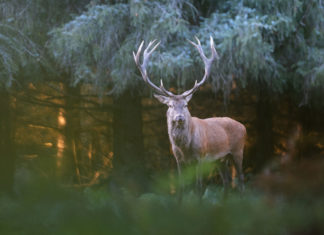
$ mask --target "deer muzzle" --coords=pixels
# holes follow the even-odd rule
[[[175,117],[173,121],[174,124],[176,124],[176,126],[183,126],[185,122],[185,116],[183,115],[179,115],[175,116]]]

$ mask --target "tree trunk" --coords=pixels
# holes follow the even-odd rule
[[[261,170],[268,161],[272,158],[274,150],[273,122],[273,105],[271,100],[272,98],[268,91],[266,89],[261,89],[258,99],[256,107],[256,117],[255,126],[257,134],[257,138],[256,143],[254,150],[253,159],[254,157],[252,164],[254,169],[257,171]]]
[[[14,143],[14,125],[13,118],[12,105],[9,93],[6,91],[1,91],[0,96],[0,106],[1,110],[0,115],[0,191],[7,192],[11,192],[13,188],[14,179],[15,161],[16,156]]]
[[[118,184],[129,187],[134,190],[139,191],[145,189],[141,186],[144,186],[147,179],[145,172],[144,149],[142,126],[142,112],[141,97],[132,95],[130,92],[126,92],[118,97],[114,98],[113,132],[113,147],[114,151],[113,170],[113,181]]]
[[[65,108],[63,114],[65,119],[65,123],[63,123],[62,130],[64,137],[64,148],[62,156],[62,162],[59,170],[61,180],[65,183],[81,183],[80,170],[80,121],[80,112],[79,108],[80,104],[80,86],[73,87],[69,85],[64,85],[63,89],[65,97]]]
[[[297,154],[296,154],[299,159],[308,158],[317,156],[322,158],[322,151],[319,143],[321,142],[320,137],[315,137],[317,136],[311,133],[324,133],[323,119],[324,121],[324,111],[316,108],[317,107],[303,106],[298,109],[298,115],[297,115],[299,123],[301,124],[302,132],[300,140],[298,141],[297,150]]]

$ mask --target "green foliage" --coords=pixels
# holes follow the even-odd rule
[[[144,85],[139,79],[134,79],[134,75],[138,73],[133,61],[131,52],[135,50],[142,40],[147,42],[156,38],[161,41],[160,47],[156,52],[150,64],[150,74],[155,83],[161,77],[167,86],[173,86],[179,89],[186,88],[195,80],[201,78],[202,68],[200,58],[191,45],[187,43],[186,39],[192,39],[194,35],[198,35],[208,54],[208,39],[211,34],[215,38],[218,51],[221,57],[219,61],[213,70],[211,81],[215,92],[221,88],[228,96],[233,80],[237,81],[242,86],[251,85],[262,89],[266,88],[276,92],[281,92],[292,88],[298,92],[303,92],[311,87],[323,83],[320,74],[323,58],[322,47],[324,18],[322,2],[317,0],[307,1],[289,0],[257,1],[253,0],[241,1],[235,0],[218,2],[214,7],[215,11],[210,13],[200,12],[194,7],[191,1],[181,0],[175,1],[134,1],[102,5],[89,5],[88,10],[65,25],[52,31],[51,36],[50,48],[56,59],[62,67],[72,72],[74,79],[74,83],[84,82],[91,83],[103,88],[110,87],[112,94],[119,94],[128,89],[138,89],[139,84]],[[198,17],[205,14],[207,18]]]
[[[50,60],[43,49],[45,44],[48,39],[47,33],[54,25],[59,23],[70,17],[69,13],[82,6],[87,0],[68,0],[60,1],[59,5],[57,1],[51,0],[44,1],[42,0],[30,0],[26,1],[20,0],[14,0],[10,1],[0,1],[0,50],[1,57],[0,66],[0,74],[1,86],[10,87],[16,80],[20,86],[23,81],[32,81],[44,79],[44,68],[46,76],[54,71],[49,62]]]
[[[255,17],[253,9],[241,8],[239,14],[235,15],[234,19],[227,14],[221,13],[215,13],[203,23],[202,27],[199,33],[202,37],[210,34],[219,42],[217,48],[221,57],[217,67],[215,65],[215,75],[213,78],[213,82],[215,89],[222,88],[221,85],[226,86],[227,83],[231,83],[234,79],[239,80],[244,87],[249,82],[256,82],[261,81],[269,85],[273,84],[277,89],[281,87],[283,81],[279,79],[280,72],[281,68],[280,64],[276,61],[273,55],[274,50],[274,46],[263,38],[263,31],[268,30],[274,30],[274,26],[267,23],[266,20],[267,17]]]
[[[19,73],[21,68],[25,67],[39,57],[37,47],[32,41],[16,28],[15,28],[8,24],[0,23],[0,87],[10,87],[16,79],[16,75]]]
[[[211,35],[216,39],[217,49],[221,57],[218,64],[214,69],[211,83],[215,91],[222,89],[226,98],[229,94],[234,81],[244,87],[248,85],[259,90],[267,89],[273,92],[280,92],[293,90],[294,94],[299,94],[298,103],[303,99],[303,104],[309,103],[311,94],[315,94],[313,88],[321,89],[323,85],[319,72],[324,60],[323,53],[324,9],[321,1],[252,1],[225,1],[219,5],[217,10],[202,22],[198,32],[200,38],[207,37]],[[317,100],[314,95],[313,100]]]
[[[192,85],[193,81],[201,77],[202,67],[198,54],[186,40],[196,35],[201,39],[207,54],[209,34],[215,38],[218,51],[221,57],[218,63],[213,68],[211,83],[215,91],[222,89],[228,96],[233,80],[243,87],[249,84],[253,87],[266,88],[277,93],[292,89],[304,95],[314,88],[323,87],[323,77],[321,72],[323,66],[324,10],[322,1],[318,0],[305,1],[295,0],[284,1],[278,0],[267,1],[245,0],[218,1],[214,4],[210,1],[196,2],[189,0],[157,1],[92,1],[82,13],[87,1],[66,0],[58,4],[53,0],[44,1],[36,0],[23,1],[15,0],[1,3],[2,23],[18,29],[42,47],[50,36],[48,47],[58,64],[72,75],[72,83],[77,84],[81,82],[90,83],[103,90],[109,88],[112,94],[120,94],[127,90],[135,90],[144,85],[134,64],[132,53],[144,39],[146,43],[154,39],[160,40],[161,44],[152,59],[149,72],[152,80],[157,83],[161,77],[166,85],[184,89]],[[3,50],[3,58],[4,76],[9,77],[8,84],[12,82],[12,74],[16,73],[25,50],[29,45],[22,44],[18,46],[11,46],[9,50]],[[195,8],[193,4],[199,5],[209,4],[212,8]],[[53,28],[63,22],[68,22],[60,27]],[[12,40],[11,45],[17,44],[19,40]],[[2,39],[5,46],[10,41]],[[20,52],[11,50],[18,47]],[[30,58],[24,58],[24,64]],[[9,37],[3,32],[3,37]]]
[[[319,233],[324,231],[322,222],[324,218],[324,202],[322,197],[313,197],[311,201],[289,200],[282,198],[272,198],[258,192],[247,190],[243,197],[232,192],[227,199],[223,198],[221,190],[216,187],[208,187],[201,202],[194,194],[190,192],[185,194],[182,204],[177,203],[177,197],[173,195],[153,193],[148,193],[137,196],[126,189],[114,191],[108,191],[103,188],[89,188],[79,191],[69,188],[63,188],[50,180],[34,180],[24,187],[25,189],[13,198],[0,196],[0,234],[276,234],[305,233],[312,231]]]
[[[62,0],[58,3],[57,1],[53,0],[11,0],[9,1],[3,1],[0,5],[0,10],[2,18],[8,22],[12,25],[18,28],[34,41],[41,45],[45,43],[48,38],[46,33],[54,26],[65,22],[71,18],[70,14],[74,13],[78,13],[91,0]]]
[[[86,13],[77,17],[72,21],[68,23],[62,28],[53,30],[51,34],[53,38],[50,45],[55,58],[57,58],[62,66],[68,66],[69,71],[74,75],[74,83],[76,84],[83,80],[86,82],[92,81],[96,84],[101,84],[106,77],[109,70],[113,70],[112,66],[109,66],[111,62],[116,56],[119,42],[123,40],[124,35],[127,31],[127,27],[128,9],[125,4],[118,4],[111,7],[101,5],[90,7]]]
[[[155,38],[161,41],[161,47],[162,53],[158,50],[152,59],[151,68],[152,77],[157,77],[162,75],[162,78],[174,78],[183,77],[181,73],[188,74],[187,68],[193,65],[189,55],[190,51],[186,48],[189,44],[184,40],[191,37],[189,18],[195,16],[195,12],[193,7],[189,1],[172,1],[171,3],[167,1],[132,1],[128,4],[123,3],[100,5],[89,5],[88,10],[60,28],[54,29],[51,33],[52,38],[49,45],[50,49],[61,66],[73,74],[75,84],[81,82],[91,83],[103,88],[110,87],[113,94],[120,94],[124,91],[130,88],[137,89],[141,81],[135,78],[138,72],[132,57],[132,50],[133,52],[143,39],[147,43]]]
[[[305,2],[293,0],[289,1],[251,1],[228,1],[224,3],[222,8],[214,13],[202,23],[199,33],[200,37],[208,36],[210,34],[214,36],[218,42],[218,50],[221,56],[220,62],[215,70],[215,76],[213,78],[213,84],[215,89],[227,87],[234,79],[240,82],[244,87],[247,83],[256,84],[267,87],[274,91],[280,91],[290,88],[286,85],[292,85],[299,90],[304,90],[306,86],[310,84],[307,80],[312,80],[311,84],[315,84],[318,68],[321,68],[324,59],[322,51],[323,31],[324,19],[323,5],[321,1],[309,1]]]

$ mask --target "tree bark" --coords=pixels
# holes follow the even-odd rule
[[[272,98],[269,92],[265,89],[260,89],[260,92],[256,106],[256,117],[255,126],[257,134],[257,138],[253,156],[253,161],[252,165],[255,170],[258,171],[263,168],[266,163],[272,158],[274,150],[273,122],[273,109]]]
[[[64,108],[65,125],[63,126],[64,144],[64,149],[62,159],[61,169],[59,169],[60,173],[61,179],[65,183],[81,183],[80,170],[80,130],[81,126],[80,119],[80,112],[79,108],[81,104],[80,103],[80,86],[75,87],[65,84],[63,88],[64,93],[66,97],[65,100],[65,110]]]
[[[118,97],[114,98],[113,132],[113,147],[114,151],[113,170],[113,182],[126,186],[136,191],[143,190],[143,187],[147,179],[145,171],[144,148],[142,125],[142,110],[141,97],[133,95],[129,92],[126,92]]]
[[[13,188],[14,181],[15,161],[16,157],[14,135],[14,130],[13,111],[12,113],[13,108],[10,96],[7,91],[1,91],[0,96],[0,106],[1,110],[0,115],[0,191],[5,192],[11,192]]]

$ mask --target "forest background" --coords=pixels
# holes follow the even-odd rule
[[[170,0],[151,1],[139,0],[45,0],[1,0],[0,5],[0,189],[0,230],[7,234],[36,233],[127,233],[151,233],[165,229],[170,233],[217,233],[233,234],[242,233],[291,234],[314,234],[323,232],[324,206],[323,196],[324,182],[324,135],[324,3],[320,0],[303,1],[299,0]],[[202,77],[203,65],[198,54],[187,40],[193,40],[197,36],[208,54],[209,37],[213,36],[220,59],[213,64],[211,76],[203,87],[197,91],[189,105],[192,115],[197,117],[228,116],[246,125],[248,134],[243,164],[247,187],[245,195],[242,199],[235,191],[236,181],[232,182],[234,189],[228,199],[223,199],[220,178],[215,170],[205,176],[206,190],[201,203],[189,189],[182,205],[176,203],[176,164],[170,149],[165,116],[166,108],[155,100],[150,90],[143,81],[135,65],[132,55],[143,39],[146,44],[154,38],[162,42],[149,63],[151,79],[157,84],[161,78],[166,87],[177,94],[193,86],[194,81]],[[186,173],[190,182],[194,177],[190,168]]]

